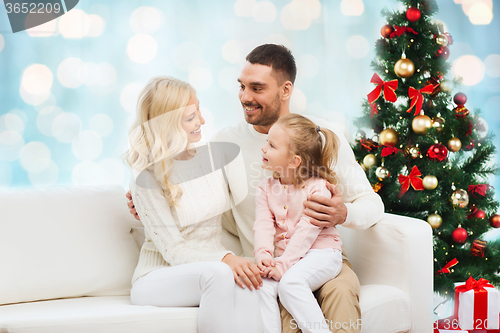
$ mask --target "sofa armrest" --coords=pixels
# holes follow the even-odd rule
[[[349,260],[360,281],[360,285],[373,284],[391,285],[398,288],[407,294],[410,300],[410,307],[412,322],[412,332],[429,332],[432,326],[433,284],[433,249],[432,230],[429,224],[422,220],[385,213],[381,221],[366,230],[355,230],[339,227]]]

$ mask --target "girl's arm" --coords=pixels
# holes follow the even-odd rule
[[[282,256],[276,259],[276,267],[282,275],[294,264],[303,257],[310,249],[312,245],[316,240],[319,234],[323,228],[314,225],[310,223],[310,217],[303,213],[302,212],[302,217],[296,226],[295,231],[288,244]],[[316,182],[311,188],[309,194],[320,195],[331,199],[331,192],[326,188],[324,180],[320,182]]]
[[[256,219],[253,227],[254,235],[254,254],[256,262],[257,263],[261,262],[266,259],[273,259],[274,253],[275,218],[269,206],[267,190],[268,179],[264,179],[257,187],[255,196],[256,204],[256,212],[255,217]]]
[[[167,263],[175,265],[199,261],[221,261],[225,255],[232,252],[227,250],[214,252],[208,252],[195,249],[189,246],[181,234],[174,220],[166,198],[163,196],[162,191],[153,175],[149,172],[145,171],[140,174],[141,180],[141,187],[135,183],[131,184],[132,193],[135,205],[142,222],[152,239],[156,247],[160,252]]]

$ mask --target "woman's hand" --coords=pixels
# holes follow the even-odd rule
[[[221,261],[229,265],[233,272],[234,277],[235,281],[241,288],[245,288],[245,284],[251,290],[255,289],[259,289],[262,285],[262,281],[259,270],[255,264],[249,260],[232,254],[227,254]]]
[[[130,212],[136,219],[140,221],[140,217],[139,217],[134,205],[132,197],[130,190],[126,193],[126,196],[129,201],[127,203],[128,206],[130,210]]]
[[[326,186],[330,191],[332,195],[331,199],[320,195],[316,195],[308,196],[308,200],[304,202],[305,209],[303,213],[310,217],[310,223],[319,227],[332,227],[344,223],[347,217],[347,208],[342,199],[341,193],[336,186],[326,182]]]

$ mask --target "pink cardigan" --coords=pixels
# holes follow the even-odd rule
[[[307,194],[314,194],[331,198],[331,193],[326,187],[326,180],[316,177],[308,179],[304,188],[300,189],[293,185],[282,185],[279,179],[269,177],[260,182],[256,191],[256,220],[253,227],[254,235],[254,255],[256,260],[274,257],[273,240],[276,246],[277,267],[281,274],[285,273],[289,268],[306,254],[309,249],[317,249],[332,248],[341,250],[342,244],[338,231],[335,227],[319,228],[309,223],[310,218],[303,213],[304,208],[303,202],[307,200]]]

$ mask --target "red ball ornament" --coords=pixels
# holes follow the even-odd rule
[[[389,38],[390,36],[395,30],[393,26],[388,24],[389,25],[384,25],[381,29],[381,35],[385,38]]]
[[[464,93],[460,92],[456,94],[455,95],[453,99],[453,100],[457,105],[462,106],[466,103],[467,99],[467,97]]]
[[[419,20],[421,16],[421,13],[419,9],[415,7],[412,7],[407,10],[406,15],[407,19],[411,22],[415,22]]]
[[[474,149],[475,148],[475,144],[474,140],[471,139],[469,143],[462,147],[463,150],[466,151],[470,151]]]
[[[467,219],[471,219],[475,218],[480,219],[484,219],[486,217],[486,213],[482,210],[478,209],[475,207],[474,207],[471,214],[467,216]]]
[[[449,48],[447,46],[443,46],[439,48],[436,54],[436,57],[441,58],[445,60],[447,60],[449,58],[450,52]]]
[[[492,214],[494,215],[490,216],[489,221],[490,225],[494,228],[499,228],[500,226],[500,215],[498,214]]]
[[[456,228],[452,233],[452,239],[456,242],[462,244],[466,241],[467,237],[467,232],[464,228],[460,227],[458,228]]]
[[[428,149],[427,154],[431,160],[440,162],[446,159],[447,158],[448,150],[445,145],[439,144],[434,144]]]

